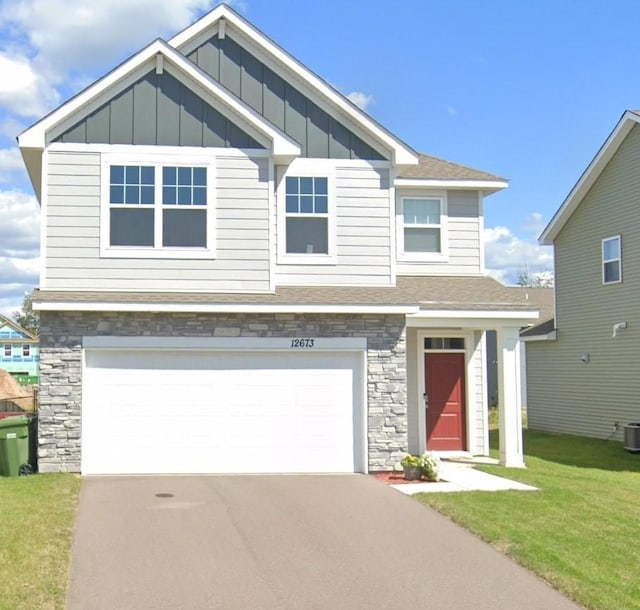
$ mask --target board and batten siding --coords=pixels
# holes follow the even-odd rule
[[[329,205],[336,205],[336,224],[335,231],[337,264],[276,264],[276,284],[284,285],[391,285],[391,247],[389,169],[338,164],[335,170],[335,202],[330,200]],[[276,240],[286,238],[278,235],[275,227]]]
[[[446,262],[416,262],[398,261],[397,270],[398,275],[470,275],[482,273],[481,247],[480,196],[477,191],[462,191],[449,190],[447,194],[447,233],[448,245]],[[402,223],[401,202],[401,197],[429,197],[429,192],[414,189],[396,188],[396,218],[398,223]]]
[[[364,141],[334,117],[327,113],[291,83],[282,78],[231,37],[229,31],[222,40],[216,35],[188,54],[188,58],[202,70],[242,100],[278,128],[301,145],[302,157],[382,160],[386,157]]]
[[[100,258],[100,199],[101,157],[99,153],[49,151],[48,155],[46,219],[46,284],[42,288],[83,290],[224,291],[269,291],[269,197],[268,160],[224,155],[224,150],[216,158],[216,182],[211,191],[216,217],[215,246],[217,255],[212,259],[129,258]]]
[[[604,438],[622,439],[622,425],[640,421],[640,379],[638,363],[638,349],[640,345],[640,219],[640,127],[635,126],[558,235],[555,244],[557,340],[527,342],[527,402],[530,428]],[[602,284],[601,239],[617,235],[622,237],[622,283],[606,285]],[[613,338],[613,324],[626,320],[628,327]],[[580,354],[589,354],[589,363],[580,362]],[[619,429],[614,433],[614,423],[619,422]]]

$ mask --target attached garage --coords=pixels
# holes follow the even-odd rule
[[[364,471],[366,462],[364,387],[365,350],[360,339],[319,339],[292,349],[292,339],[183,339],[89,337],[84,342],[82,413],[82,474],[243,473],[345,472]]]

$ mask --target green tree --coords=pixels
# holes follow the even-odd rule
[[[22,307],[21,309],[14,312],[14,318],[15,322],[25,329],[34,334],[39,336],[40,324],[40,318],[38,313],[33,311],[32,304],[32,292],[27,292],[24,297]]]

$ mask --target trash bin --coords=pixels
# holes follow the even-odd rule
[[[14,416],[0,420],[0,475],[8,477],[14,477],[19,475],[21,467],[28,466],[32,468],[30,461],[30,450],[29,427],[31,418],[27,416]]]
[[[630,452],[640,452],[640,421],[635,423],[630,423],[624,426],[624,440],[623,445],[626,450]]]

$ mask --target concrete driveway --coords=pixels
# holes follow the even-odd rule
[[[433,511],[368,476],[250,476],[98,477],[84,479],[73,549],[68,608],[73,609],[269,609],[280,610],[333,609],[450,608],[531,609],[568,609],[577,607],[539,579]]]

